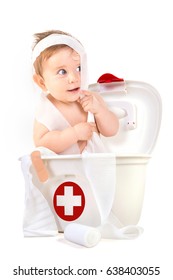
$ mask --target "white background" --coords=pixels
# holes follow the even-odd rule
[[[64,268],[70,266],[76,268],[96,268],[105,270],[110,266],[161,266],[161,275],[151,279],[172,279],[171,256],[173,247],[172,206],[172,158],[173,152],[172,145],[173,141],[172,132],[172,98],[173,92],[172,79],[173,51],[172,30],[173,22],[171,0],[147,0],[143,1],[135,0],[112,0],[102,1],[61,0],[13,1],[7,0],[0,3],[0,34],[1,38],[0,49],[0,66],[1,70],[0,83],[1,94],[0,111],[1,132],[0,141],[1,158],[0,225],[1,245],[0,250],[2,267],[0,273],[2,279],[16,279],[13,273],[13,269],[19,266],[26,268],[32,267],[49,268],[55,267]],[[128,80],[144,81],[154,86],[161,95],[163,108],[162,122],[159,137],[149,165],[143,211],[139,224],[144,228],[144,234],[139,238],[132,241],[102,240],[96,247],[89,249],[68,244],[63,241],[63,236],[59,238],[23,238],[22,227],[24,204],[24,182],[18,157],[31,151],[33,147],[32,138],[32,128],[33,114],[38,97],[37,92],[32,82],[30,61],[32,40],[33,33],[45,31],[49,29],[59,29],[70,33],[77,37],[84,45],[88,54],[88,63],[90,83],[95,83],[99,76],[104,73],[109,72]],[[123,276],[115,277],[101,274],[94,279],[136,279],[137,277]],[[142,276],[138,279],[148,279],[152,276]],[[82,279],[91,279],[95,277],[83,276]],[[24,276],[17,279],[31,279]],[[59,279],[51,276],[46,279]],[[41,275],[39,279],[44,279]]]

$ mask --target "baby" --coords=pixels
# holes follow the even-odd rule
[[[85,151],[92,152],[103,152],[104,148],[100,138],[100,134],[107,137],[115,135],[118,131],[119,125],[118,118],[114,113],[110,111],[100,95],[86,90],[86,57],[84,49],[80,42],[69,34],[58,30],[49,31],[35,34],[35,45],[33,49],[33,65],[35,71],[33,77],[34,81],[43,91],[40,102],[36,111],[33,136],[36,147],[45,147],[53,151],[58,154],[79,154]]]

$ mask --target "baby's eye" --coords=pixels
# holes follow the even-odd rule
[[[59,75],[65,75],[67,73],[66,70],[62,69],[61,68],[58,72]]]
[[[76,70],[79,72],[81,72],[81,66],[78,66]]]

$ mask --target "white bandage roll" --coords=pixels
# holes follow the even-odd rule
[[[100,227],[101,236],[102,238],[111,239],[134,239],[141,235],[143,231],[143,230],[141,227],[133,225],[130,225],[125,227],[119,228],[112,224],[108,223]]]
[[[99,230],[96,228],[83,225],[74,223],[71,223],[66,226],[64,233],[64,237],[68,240],[77,244],[82,245],[86,247],[91,247],[95,246],[99,242],[101,238],[101,234]]]

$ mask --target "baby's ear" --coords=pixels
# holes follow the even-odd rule
[[[36,74],[34,74],[33,77],[34,82],[44,91],[48,90],[47,89],[45,85],[44,80],[40,75]]]

